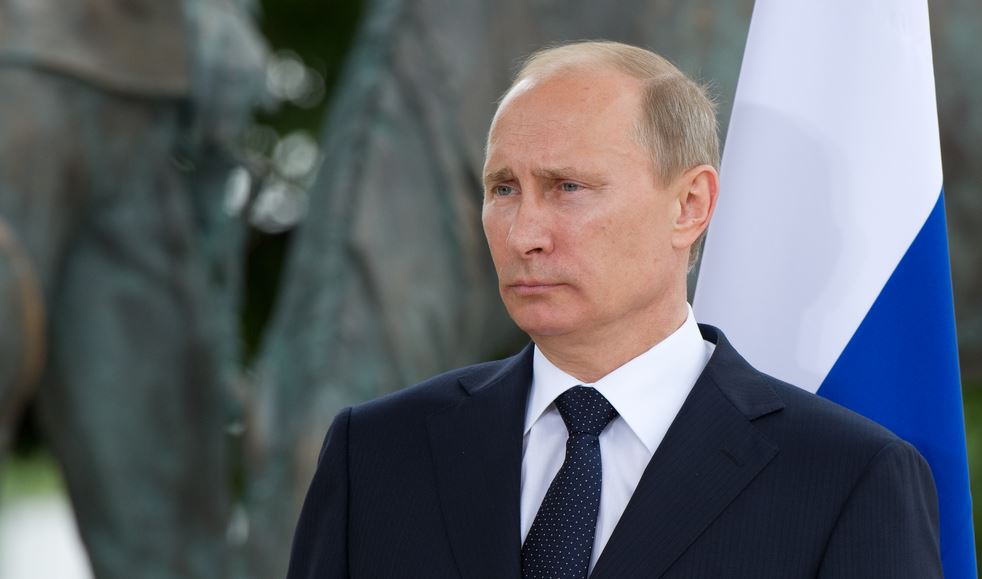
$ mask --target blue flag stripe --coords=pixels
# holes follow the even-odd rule
[[[819,389],[818,394],[849,408],[885,426],[918,448],[931,466],[940,498],[941,550],[946,577],[953,579],[976,577],[975,555],[964,426],[944,203],[943,189],[934,209]]]

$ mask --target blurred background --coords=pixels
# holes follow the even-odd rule
[[[349,0],[335,3],[294,0],[77,0],[68,6],[54,0],[0,1],[0,578],[282,577],[296,518],[326,428],[338,410],[462,364],[510,354],[525,341],[502,311],[479,223],[483,139],[496,102],[523,55],[552,41],[606,37],[647,46],[713,87],[724,135],[753,4],[751,0],[625,0],[614,5],[584,0]],[[973,490],[982,490],[982,175],[973,152],[982,149],[982,60],[978,59],[982,6],[973,0],[936,0],[930,3],[954,287]]]

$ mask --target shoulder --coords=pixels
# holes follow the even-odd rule
[[[884,496],[902,491],[906,496],[933,496],[934,484],[928,464],[915,447],[878,423],[820,396],[761,373],[759,379],[774,391],[783,404],[782,410],[753,420],[753,426],[780,449],[775,461],[776,471],[796,480],[806,477],[810,482],[801,484],[824,497],[837,497],[833,504],[844,504],[856,497],[856,488],[865,487]]]
[[[381,397],[355,406],[351,408],[352,420],[373,422],[424,418],[433,413],[458,404],[470,395],[472,390],[494,382],[496,378],[526,354],[524,351],[508,358],[475,364],[447,371],[410,386]]]
[[[756,492],[746,495],[751,504],[780,509],[797,521],[807,521],[807,526],[819,535],[835,537],[843,547],[827,549],[832,555],[849,552],[849,545],[871,541],[883,543],[883,553],[902,540],[916,557],[928,562],[937,558],[937,497],[930,467],[914,447],[883,426],[831,401],[758,371],[739,356],[720,334],[714,358],[721,353],[721,359],[707,367],[704,374],[749,422],[749,426],[774,450],[773,458],[757,477]],[[891,575],[874,572],[848,576],[935,576],[929,573],[912,575],[905,572]],[[843,559],[845,566],[855,565],[857,558],[850,556]],[[911,531],[900,538],[896,528],[904,528]]]
[[[729,400],[749,418],[756,429],[782,449],[798,451],[798,455],[816,460],[847,461],[850,457],[860,462],[869,461],[886,447],[917,453],[912,447],[886,428],[867,418],[820,396],[761,372],[751,366],[728,342],[718,328],[702,327],[704,336],[718,345],[705,372]]]
[[[842,452],[857,453],[872,456],[888,446],[910,446],[885,427],[853,411],[815,394],[765,375],[761,374],[763,380],[769,381],[771,387],[785,404],[783,411],[772,417],[764,417],[758,426],[786,439],[798,439]]]

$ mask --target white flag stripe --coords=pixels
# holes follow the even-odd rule
[[[699,320],[722,327],[734,344],[761,370],[816,392],[938,200],[942,179],[930,43],[925,2],[909,0],[882,0],[874,2],[758,0],[749,34],[721,169],[722,185],[717,212],[709,232],[694,304]]]

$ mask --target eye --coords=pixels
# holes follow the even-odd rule
[[[495,185],[492,189],[493,194],[496,196],[508,196],[514,194],[515,190],[514,188],[508,185]]]
[[[582,186],[576,183],[567,181],[561,183],[560,186],[561,190],[565,192],[575,192],[581,190]]]

